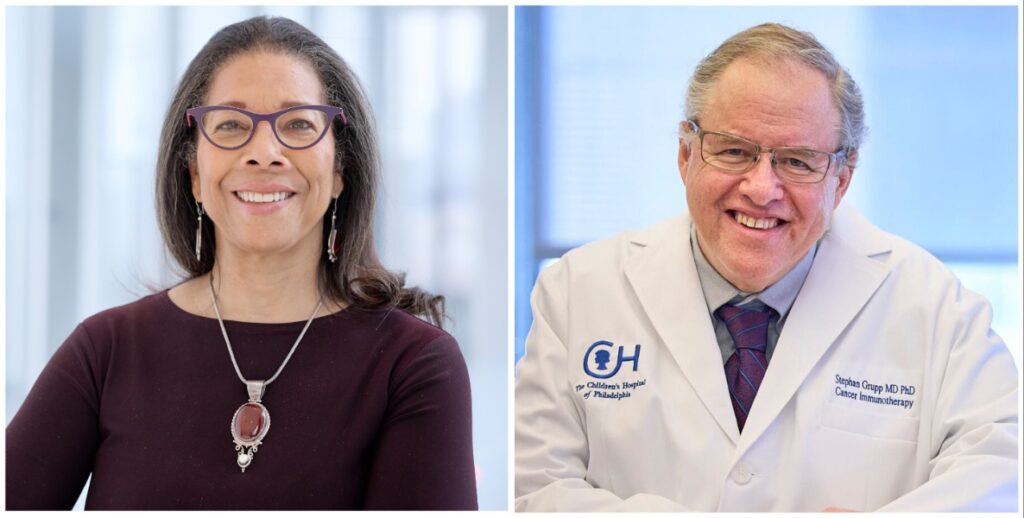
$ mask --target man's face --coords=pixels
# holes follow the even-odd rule
[[[688,140],[681,139],[678,158],[680,173],[686,188],[687,201],[701,250],[715,269],[736,287],[746,292],[758,292],[777,281],[799,262],[829,226],[832,212],[839,203],[849,184],[853,169],[845,165],[837,172],[834,164],[825,180],[812,184],[785,183],[773,172],[768,153],[745,174],[725,173],[703,162],[698,138]],[[704,118],[698,122],[703,130],[728,133],[746,138],[766,147],[791,146],[833,152],[838,146],[839,113],[832,100],[825,75],[793,60],[780,62],[741,58],[729,65],[713,88]]]

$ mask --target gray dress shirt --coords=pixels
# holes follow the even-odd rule
[[[775,283],[758,293],[742,292],[725,279],[710,265],[700,248],[695,232],[695,228],[691,223],[690,240],[699,279],[710,316],[714,325],[716,338],[721,350],[723,366],[735,350],[735,344],[724,322],[715,315],[715,310],[728,302],[752,309],[758,309],[768,306],[775,311],[769,321],[766,357],[770,361],[790,309],[809,272],[818,246],[816,242],[800,262]]]

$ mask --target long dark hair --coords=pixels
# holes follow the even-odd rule
[[[211,79],[218,68],[232,58],[247,52],[260,50],[286,53],[308,62],[321,78],[328,104],[344,108],[348,125],[335,118],[335,170],[342,172],[345,187],[337,203],[337,215],[340,250],[338,261],[332,263],[321,253],[318,271],[319,288],[326,298],[361,308],[395,307],[425,318],[440,327],[445,317],[445,297],[404,285],[404,274],[393,273],[382,266],[377,256],[372,233],[373,216],[380,165],[374,118],[371,109],[358,79],[336,52],[309,30],[290,19],[279,17],[255,17],[223,28],[213,36],[190,63],[181,80],[165,118],[160,139],[156,188],[159,222],[166,246],[190,279],[212,271],[216,247],[212,221],[204,217],[202,256],[197,260],[194,250],[196,206],[190,183],[189,164],[195,158],[197,131],[186,126],[185,110],[203,104]],[[330,230],[330,218],[325,216],[322,232],[325,244]]]

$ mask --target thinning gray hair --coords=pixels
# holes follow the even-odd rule
[[[776,23],[767,23],[752,27],[730,37],[700,62],[691,77],[686,96],[686,117],[691,120],[699,120],[705,115],[711,91],[726,68],[739,57],[760,56],[778,60],[793,59],[823,73],[829,83],[834,103],[840,114],[839,137],[839,147],[854,152],[861,146],[867,132],[861,91],[847,70],[841,66],[832,54],[811,33],[801,31]]]

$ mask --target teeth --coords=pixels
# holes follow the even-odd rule
[[[779,220],[775,218],[756,219],[745,215],[739,212],[734,212],[734,216],[737,222],[749,228],[764,229],[770,229],[775,227],[779,224]]]
[[[253,203],[266,203],[280,201],[285,199],[291,196],[291,193],[284,192],[266,193],[258,193],[246,191],[239,191],[236,193],[243,201]]]

